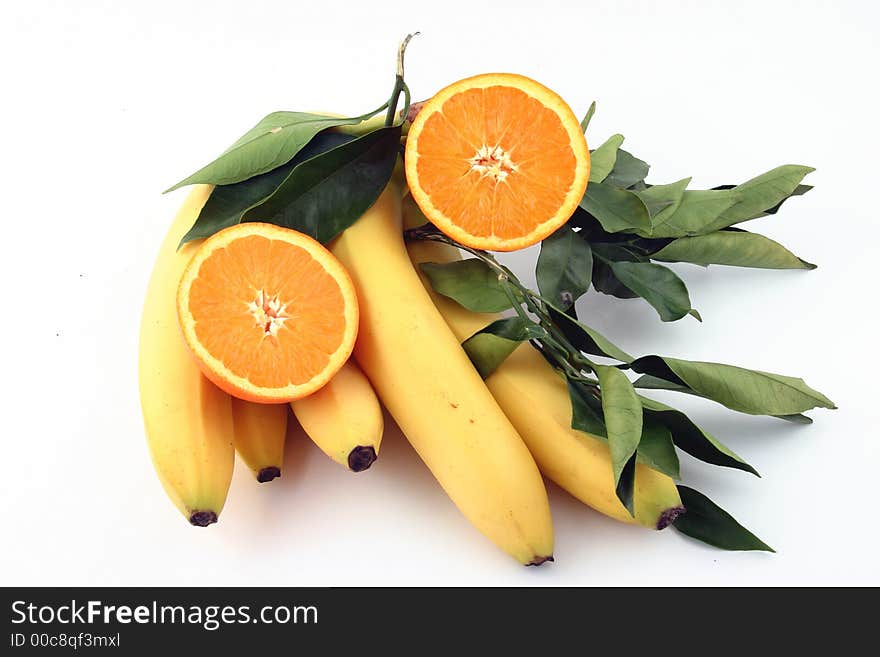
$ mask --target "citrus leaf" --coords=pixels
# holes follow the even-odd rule
[[[567,384],[572,408],[571,428],[593,435],[607,438],[607,431],[603,416],[601,402],[593,393],[593,389],[579,381],[568,380]]]
[[[570,306],[589,289],[592,272],[592,252],[588,243],[567,225],[563,226],[542,241],[540,253],[537,260],[536,269],[537,284],[541,295],[559,304],[564,309]]]
[[[816,266],[797,257],[780,244],[762,235],[743,231],[731,231],[721,230],[704,235],[678,238],[650,256],[654,259],[671,262],[686,262],[703,265],[713,264],[770,269],[814,269]]]
[[[473,258],[441,264],[433,263],[423,263],[419,266],[428,278],[434,290],[438,293],[454,300],[467,309],[476,312],[499,312],[511,307],[510,300],[496,274],[489,266],[479,259]]]
[[[674,478],[679,479],[679,462],[672,439],[671,432],[661,423],[643,414],[642,434],[637,449],[637,462]],[[607,428],[605,424],[601,403],[582,383],[568,381],[569,393],[572,403],[572,428],[586,433],[599,440],[607,442]]]
[[[580,206],[598,220],[604,229],[609,233],[642,231],[651,232],[651,222],[648,210],[640,198],[633,192],[621,189],[605,182],[589,183],[581,201]]]
[[[816,169],[800,165],[783,165],[736,186],[733,190],[739,193],[737,201],[712,223],[706,227],[706,232],[726,227],[744,221],[756,218],[794,194],[804,177]]]
[[[779,415],[773,416],[779,419],[796,424],[809,425],[813,423],[813,420],[808,416],[801,414],[791,414],[787,415]]]
[[[765,210],[757,214],[752,218],[757,218],[774,214],[776,214],[787,199],[796,196],[800,196],[813,189],[813,185],[798,184],[792,192],[772,207]],[[713,189],[732,189],[736,187],[736,185],[727,184],[714,187]]]
[[[644,374],[633,382],[634,387],[640,389],[673,391],[688,394],[706,399],[708,398],[690,388],[682,383],[677,383],[670,381],[648,374]],[[796,424],[808,425],[814,423],[810,417],[798,413],[796,414],[774,415],[772,417]]]
[[[591,244],[591,248],[601,261],[649,262],[649,258],[640,253],[631,243],[623,242],[603,242],[599,241]],[[611,235],[606,232],[605,235]]]
[[[687,415],[673,408],[649,398],[639,395],[646,421],[655,420],[670,430],[674,444],[684,451],[698,459],[714,465],[742,470],[758,476],[758,472],[741,458],[715,438],[696,425]]]
[[[821,393],[809,387],[802,379],[712,362],[689,361],[667,357],[647,356],[632,361],[631,366],[634,371],[655,376],[688,387],[700,395],[723,405],[732,410],[755,415],[793,415],[817,407],[832,409],[836,408],[833,402]]]
[[[358,219],[376,200],[390,178],[399,151],[400,125],[378,129],[304,161],[292,169],[289,175],[278,187],[273,194],[244,214],[243,221],[263,221],[300,231],[326,244]]]
[[[589,184],[601,182],[610,174],[614,167],[617,157],[618,150],[624,139],[623,135],[619,134],[613,135],[597,148],[591,152]]]
[[[674,479],[680,479],[680,465],[673,441],[671,431],[654,417],[646,414],[643,418],[642,432],[637,452],[637,461]]]
[[[677,488],[686,512],[675,519],[672,525],[680,532],[692,538],[725,550],[744,551],[756,550],[776,552],[739,523],[730,515],[701,493],[686,486],[678,485]]]
[[[658,390],[663,390],[679,392],[701,396],[682,383],[673,382],[650,374],[643,374],[633,382],[634,387],[641,389]]]
[[[599,380],[602,408],[612,460],[615,485],[626,484],[618,489],[618,497],[627,509],[633,514],[633,492],[634,476],[623,477],[625,470],[636,453],[642,433],[642,408],[641,403],[629,379],[620,369],[610,366],[597,365],[593,368]]]
[[[631,262],[611,262],[609,265],[616,278],[625,286],[643,298],[654,307],[663,321],[675,321],[690,313],[700,320],[699,315],[692,309],[687,289],[682,280],[670,268],[653,263]]]
[[[615,491],[617,497],[633,518],[634,516],[634,503],[637,455],[632,455],[624,465],[616,482]]]
[[[648,173],[650,167],[647,163],[635,157],[627,151],[618,148],[617,155],[614,166],[611,172],[604,181],[616,187],[626,188],[644,180]]]
[[[581,122],[580,125],[582,132],[585,133],[594,114],[596,109],[596,103],[597,102],[593,101],[588,109],[588,110]]]
[[[183,186],[201,183],[220,185],[232,184],[269,171],[291,160],[315,135],[331,127],[357,124],[377,113],[375,111],[360,117],[341,118],[303,112],[275,112],[266,116],[211,163],[169,188],[166,192],[172,191]]]
[[[553,321],[575,348],[589,354],[603,356],[627,363],[632,361],[633,357],[612,343],[599,332],[584,324],[577,319],[574,307],[572,307],[565,312],[560,312],[552,308],[548,309],[550,316]]]
[[[634,292],[620,282],[616,277],[608,264],[598,258],[594,258],[594,266],[593,270],[592,283],[595,290],[604,294],[623,299],[628,299],[637,298],[640,296]]]
[[[528,322],[517,316],[497,320],[491,323],[464,341],[462,346],[482,378],[488,378],[518,346],[521,342],[532,339],[539,339],[546,336],[546,332],[539,325],[532,322]]]
[[[269,197],[290,174],[294,167],[308,159],[342,144],[351,141],[354,137],[330,131],[326,131],[317,135],[289,162],[271,171],[237,183],[215,187],[193,226],[181,240],[181,245],[192,240],[208,237],[222,229],[240,223],[245,213],[250,209]]]
[[[725,211],[736,203],[741,193],[734,189],[728,190],[684,190],[680,203],[674,212],[668,213],[661,212],[654,220],[649,233],[654,237],[679,237],[702,234],[713,230],[711,227]]]
[[[685,190],[692,179],[688,177],[673,183],[662,185],[655,185],[635,192],[645,204],[654,223],[664,216],[668,216],[675,212],[680,204]]]
[[[758,214],[755,218],[776,214],[786,200],[795,196],[801,196],[809,191],[814,187],[810,185],[799,184],[791,193],[774,206]]]

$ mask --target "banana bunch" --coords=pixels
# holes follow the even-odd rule
[[[353,357],[320,391],[289,404],[259,404],[232,398],[206,379],[188,352],[177,323],[174,298],[182,272],[198,248],[199,240],[176,248],[213,191],[210,185],[196,186],[182,206],[161,247],[147,290],[141,325],[139,373],[141,401],[148,445],[155,469],[169,497],[192,525],[203,526],[216,522],[224,504],[232,476],[235,451],[260,483],[282,475],[284,443],[289,421],[296,421],[326,455],[355,473],[367,469],[378,457],[383,431],[383,404],[455,505],[476,528],[523,565],[539,565],[554,558],[551,514],[542,474],[597,511],[621,521],[662,530],[683,508],[672,479],[640,465],[633,518],[616,497],[607,443],[570,428],[571,406],[564,382],[539,354],[524,344],[484,382],[459,343],[492,319],[434,294],[418,272],[419,262],[446,262],[459,257],[455,248],[428,242],[404,243],[401,207],[403,184],[396,175],[370,209],[331,244],[332,253],[346,266],[356,286],[360,308],[360,327]]]
[[[189,194],[163,241],[147,289],[142,315],[139,348],[139,388],[147,442],[154,467],[167,494],[192,525],[205,526],[216,522],[223,507],[232,477],[235,451],[260,482],[267,482],[281,475],[288,416],[288,404],[259,404],[234,398],[219,390],[204,376],[186,346],[179,329],[175,298],[183,271],[199,247],[200,241],[189,242],[178,250],[181,239],[195,221],[214,188],[200,184]],[[355,472],[367,469],[377,456],[383,431],[383,419],[380,404],[364,374],[351,361],[319,393],[296,402],[294,409],[306,432],[323,451]]]

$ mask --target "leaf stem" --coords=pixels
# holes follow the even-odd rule
[[[416,32],[407,35],[400,44],[398,49],[397,62],[395,81],[388,103],[388,107],[385,119],[385,127],[393,125],[398,104],[401,93],[405,94],[405,107],[408,109],[410,102],[410,93],[408,88],[404,81],[404,60],[406,48],[413,37],[420,33]],[[406,111],[403,112],[405,117]]]
[[[538,323],[547,334],[539,340],[530,342],[556,363],[569,379],[596,386],[599,381],[584,376],[583,370],[595,371],[595,364],[573,345],[555,323],[547,310],[549,308],[559,313],[565,313],[544,297],[523,285],[510,269],[500,263],[488,252],[460,244],[429,225],[425,225],[405,231],[405,238],[441,242],[461,249],[479,259],[497,274],[503,289],[516,313],[524,322],[535,323],[526,313],[526,309],[538,318]],[[515,289],[521,298],[517,299]]]

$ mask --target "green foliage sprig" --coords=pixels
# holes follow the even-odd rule
[[[565,225],[543,241],[536,265],[537,292],[525,287],[510,270],[489,253],[465,247],[428,224],[407,231],[407,238],[439,241],[466,251],[473,257],[454,263],[420,265],[435,290],[475,312],[495,312],[512,309],[515,315],[494,321],[462,343],[483,378],[490,376],[522,342],[529,341],[565,377],[572,406],[572,427],[608,441],[618,498],[632,514],[637,462],[679,479],[678,448],[705,462],[758,474],[752,466],[678,410],[640,394],[640,390],[669,390],[706,398],[740,413],[772,416],[799,424],[812,422],[803,412],[817,407],[834,409],[832,401],[797,378],[723,364],[652,355],[634,358],[577,318],[575,302],[590,289],[619,298],[643,298],[667,322],[691,315],[700,320],[683,281],[662,262],[687,262],[701,265],[718,264],[775,269],[809,269],[816,268],[769,238],[734,227],[738,223],[776,213],[786,200],[812,189],[801,181],[813,169],[793,164],[779,167],[738,185],[725,185],[709,190],[689,190],[690,178],[659,186],[646,183],[649,165],[621,148],[623,137],[616,134],[592,152],[591,179],[579,207]],[[682,532],[726,549],[770,549],[700,493],[683,487],[696,513],[675,523]],[[595,109],[595,102],[581,126],[587,127]],[[641,375],[633,381],[625,375],[627,369]],[[611,365],[595,362],[594,356],[612,360]]]
[[[394,85],[389,100],[376,109],[361,116],[347,118],[300,112],[275,112],[266,116],[211,163],[174,185],[166,192],[191,184],[214,184],[215,188],[191,229],[183,237],[181,244],[209,236],[225,228],[246,221],[262,221],[298,230],[326,244],[358,219],[375,201],[388,182],[399,154],[401,140],[411,101],[410,92],[403,78],[406,47],[413,35],[408,35],[399,47]],[[403,110],[397,112],[401,94],[404,98]]]

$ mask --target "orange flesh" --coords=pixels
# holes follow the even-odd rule
[[[277,388],[305,383],[328,366],[331,357],[339,348],[345,333],[345,302],[338,283],[308,251],[297,245],[256,235],[250,235],[235,240],[210,254],[202,263],[190,289],[188,308],[195,322],[195,334],[202,346],[222,362],[233,374],[246,378],[256,387]]]
[[[467,89],[449,98],[438,111],[429,116],[419,137],[417,166],[419,183],[437,210],[447,217],[453,217],[460,228],[473,235],[516,239],[528,234],[560,210],[575,180],[577,162],[569,136],[556,113],[518,88],[504,86]],[[497,147],[509,156],[510,166],[501,161],[499,170],[506,174],[502,181],[475,169],[474,164],[495,163],[479,157],[480,149]]]

